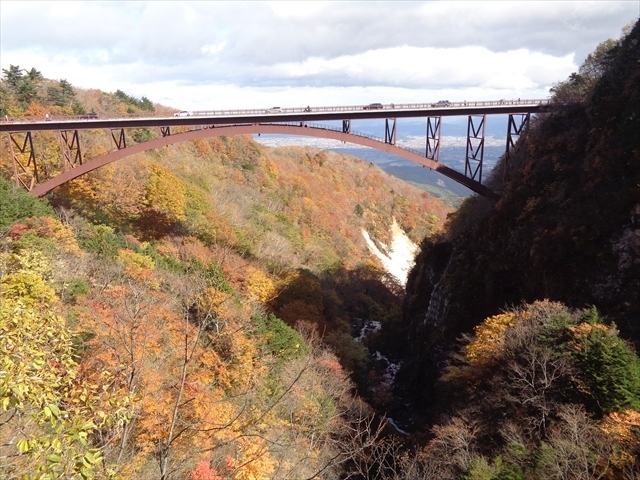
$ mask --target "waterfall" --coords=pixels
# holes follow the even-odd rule
[[[445,279],[451,260],[449,260],[446,267],[437,283],[433,287],[431,294],[428,308],[424,318],[424,325],[431,325],[436,326],[440,325],[448,310],[450,304],[451,294],[446,291]]]

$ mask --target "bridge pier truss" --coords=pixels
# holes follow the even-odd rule
[[[38,183],[38,173],[32,135],[31,130],[25,133],[21,134],[14,132],[8,132],[9,138],[9,145],[15,182],[17,186],[21,186],[29,191]]]
[[[82,157],[79,138],[77,130],[70,131],[68,130],[60,130],[58,138],[59,136],[60,149],[62,154],[63,168],[64,171],[82,164]]]
[[[385,138],[384,143],[390,145],[396,145],[396,118],[391,119],[385,119]]]
[[[117,150],[121,150],[127,147],[126,142],[125,132],[124,128],[118,130],[110,129],[111,137],[110,135],[111,141],[112,150],[114,150],[114,143]]]
[[[479,116],[468,115],[468,121],[465,166],[465,176],[480,183],[482,182],[482,172],[484,149],[484,143],[486,127],[486,114]]]
[[[518,144],[518,139],[523,135],[524,131],[528,126],[530,121],[530,113],[525,114],[509,114],[507,137],[506,142],[505,159],[503,165],[503,181],[507,181],[510,177],[511,171],[513,167],[513,157],[519,153],[523,143]]]
[[[425,154],[426,158],[430,158],[436,162],[440,162],[440,150],[441,128],[441,123],[442,117],[438,116],[436,117],[427,117],[426,140],[426,145]]]

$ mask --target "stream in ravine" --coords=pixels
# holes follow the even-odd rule
[[[374,362],[376,371],[382,371],[382,374],[377,377],[381,380],[375,385],[370,386],[370,391],[374,396],[377,390],[384,390],[388,392],[392,392],[394,387],[395,378],[401,366],[401,361],[393,361],[378,351],[374,351],[370,353],[371,358]],[[380,330],[381,326],[380,322],[376,321],[371,321],[356,319],[357,321],[362,322],[362,326],[359,331],[359,335],[355,339],[360,343],[366,342],[367,336]],[[409,435],[397,421],[385,414],[385,419],[390,426],[394,428],[397,433],[403,435]]]

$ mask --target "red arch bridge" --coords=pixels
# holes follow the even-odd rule
[[[549,104],[549,100],[520,100],[511,100],[424,104],[374,104],[355,106],[285,108],[183,112],[170,117],[99,118],[94,114],[61,117],[5,119],[0,122],[0,132],[6,132],[9,138],[9,150],[15,183],[22,186],[36,196],[43,196],[57,187],[82,175],[130,155],[176,143],[214,136],[228,136],[242,134],[277,134],[319,137],[370,147],[401,157],[434,170],[481,195],[495,199],[498,195],[482,183],[485,128],[487,115],[508,115],[505,165],[509,164],[509,157],[516,152],[516,142],[529,122],[531,114],[543,111]],[[465,171],[460,172],[440,162],[440,144],[442,116],[468,116]],[[39,131],[53,131],[58,133],[62,173],[52,178],[40,179],[38,166],[38,153],[34,148],[33,134]],[[426,118],[425,148],[421,151],[396,146],[397,119],[412,117]],[[79,130],[105,129],[110,131],[112,152],[86,162],[83,156]],[[385,138],[378,138],[352,131],[351,126],[353,120],[380,119],[385,121]],[[132,128],[159,128],[160,136],[142,143],[128,145],[125,131]],[[337,128],[316,123],[323,121],[340,121],[342,126]],[[189,127],[188,132],[181,128],[178,133],[174,127]]]

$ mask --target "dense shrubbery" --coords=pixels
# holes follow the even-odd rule
[[[596,409],[596,413],[607,413],[629,409],[633,409],[640,412],[640,361],[635,352],[631,350],[625,342],[618,337],[615,325],[606,328],[600,321],[597,312],[593,309],[581,318],[584,322],[571,329],[571,352],[581,373],[590,396],[586,403]]]
[[[299,355],[307,355],[309,352],[309,348],[298,332],[294,330],[272,314],[255,316],[254,319],[257,325],[257,333],[264,339],[260,345],[274,355],[284,361],[288,360],[292,357]]]
[[[192,470],[215,472],[218,478],[308,478],[321,470],[326,478],[337,478],[345,461],[359,454],[355,440],[377,434],[367,430],[371,413],[352,396],[352,386],[335,356],[301,335],[272,314],[265,314],[264,295],[272,295],[272,281],[262,269],[228,250],[208,248],[195,239],[170,238],[150,245],[130,235],[116,234],[111,227],[95,226],[69,214],[70,227],[51,217],[30,217],[12,225],[0,243],[0,323],[2,358],[0,381],[0,476],[32,478],[82,475],[88,478],[183,478]],[[75,231],[83,237],[81,245],[76,242]],[[242,272],[252,272],[247,284]]]
[[[640,398],[640,365],[638,356],[618,335],[613,327],[602,323],[595,308],[585,312],[571,312],[562,304],[542,301],[489,318],[475,328],[476,333],[452,359],[438,385],[439,395],[446,411],[433,429],[431,438],[421,452],[398,468],[403,474],[386,478],[421,478],[490,480],[547,478],[552,479],[635,478],[640,472],[636,459],[640,453],[640,414],[637,409]]]
[[[54,216],[54,211],[48,203],[30,195],[22,188],[14,185],[0,177],[0,230],[4,229],[16,222],[25,218],[46,215]]]

